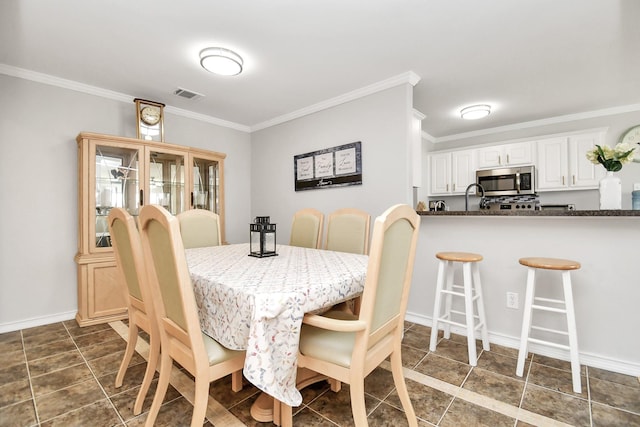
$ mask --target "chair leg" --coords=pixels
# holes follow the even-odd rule
[[[573,298],[570,274],[570,271],[563,271],[562,276],[567,322],[569,342],[570,356],[572,373],[573,387],[573,391],[576,393],[582,393],[581,385],[580,366],[578,350],[577,333]]]
[[[232,391],[234,392],[238,392],[242,390],[243,386],[243,380],[242,369],[241,369],[237,371],[236,371],[231,374],[232,378]]]
[[[198,380],[198,375],[195,375],[195,385],[194,408],[191,423],[191,427],[202,427],[206,414],[207,407],[208,401],[208,394],[210,383],[202,379]]]
[[[280,426],[283,427],[291,427],[293,426],[292,417],[292,407],[282,402],[280,402]]]
[[[472,290],[473,285],[472,284],[471,263],[465,262],[463,265],[463,276],[465,300],[465,311],[467,335],[469,364],[472,366],[477,366],[477,356],[475,338],[473,299]]]
[[[438,337],[438,320],[440,316],[441,309],[442,295],[442,291],[444,280],[444,261],[439,261],[438,272],[436,286],[435,299],[431,330],[430,343],[429,347],[430,351],[435,351],[436,349]]]
[[[417,427],[417,418],[410,399],[403,372],[403,369],[400,350],[396,350],[391,355],[391,364],[393,377],[395,386],[410,427]]]
[[[127,343],[125,353],[122,360],[116,377],[115,386],[117,388],[121,387],[123,382],[124,376],[128,368],[128,366],[132,358],[136,346],[138,335],[138,328],[132,318],[129,318],[129,322]]]
[[[155,337],[151,334],[150,339],[150,347],[149,356],[142,384],[138,394],[134,405],[133,414],[138,416],[142,411],[142,407],[146,396],[156,371],[158,359],[160,354],[160,348],[159,337]]]
[[[362,375],[358,378],[354,378],[356,375],[352,375],[350,382],[350,394],[353,418],[356,427],[364,427],[368,426],[365,402],[364,393],[364,378]]]
[[[535,288],[535,269],[530,267],[528,269],[524,309],[519,352],[516,370],[516,376],[523,377],[524,369],[525,360],[528,354],[528,344],[531,322],[532,310]]]
[[[476,290],[477,298],[477,308],[478,312],[479,320],[482,323],[481,332],[483,348],[486,351],[490,351],[490,346],[489,341],[488,330],[484,308],[482,285],[480,280],[479,267],[478,262],[473,263],[472,270],[474,285]]]
[[[173,365],[173,361],[167,352],[161,352],[161,361],[160,374],[155,395],[145,423],[145,427],[152,427],[155,423],[158,413],[164,399],[169,384],[170,376]]]
[[[452,320],[451,312],[452,306],[452,300],[453,296],[450,292],[453,292],[454,270],[454,265],[452,261],[446,261],[445,273],[446,279],[445,287],[448,292],[445,297],[445,312],[444,316],[450,321]],[[450,332],[451,324],[445,321],[444,326],[444,338],[448,340],[450,337]]]

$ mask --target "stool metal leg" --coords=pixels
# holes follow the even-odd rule
[[[573,391],[576,393],[581,393],[581,384],[580,367],[578,351],[577,332],[571,282],[570,271],[563,271],[562,276],[567,322],[569,341],[569,345],[573,385]]]
[[[528,351],[528,344],[531,322],[532,310],[535,287],[535,269],[530,267],[528,269],[525,300],[520,345],[517,364],[516,373],[517,376],[522,377],[524,372],[524,366]]]
[[[473,287],[471,269],[471,263],[465,262],[467,263],[463,263],[463,277],[465,300],[465,311],[468,347],[469,364],[472,366],[477,366],[477,357],[475,341],[474,314],[472,289]]]
[[[476,290],[477,300],[477,307],[479,320],[482,324],[481,328],[481,332],[483,347],[484,351],[490,351],[490,347],[488,333],[487,325],[486,321],[484,308],[482,287],[480,277],[479,271],[479,267],[478,263],[474,263],[472,267],[473,281]]]
[[[445,261],[439,261],[435,298],[431,332],[430,343],[429,350],[435,352],[438,338],[438,322],[440,315],[441,304],[442,296],[442,292],[444,282],[445,266]]]

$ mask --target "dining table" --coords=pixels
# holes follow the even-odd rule
[[[249,256],[250,246],[246,243],[186,249],[185,253],[197,303],[202,331],[226,347],[235,350],[247,350],[243,373],[245,378],[258,388],[288,406],[300,406],[302,397],[296,385],[298,347],[302,321],[305,313],[317,313],[362,294],[367,270],[368,256],[364,255],[283,245],[276,245],[277,255],[263,258]]]

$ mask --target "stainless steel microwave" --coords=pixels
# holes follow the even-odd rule
[[[520,195],[527,194],[535,194],[535,168],[532,164],[531,166],[512,167],[486,170],[476,170],[476,183],[483,187],[486,196]]]

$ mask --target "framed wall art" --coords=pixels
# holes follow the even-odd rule
[[[294,156],[294,173],[295,191],[299,191],[362,184],[362,163],[361,142],[360,141]]]

